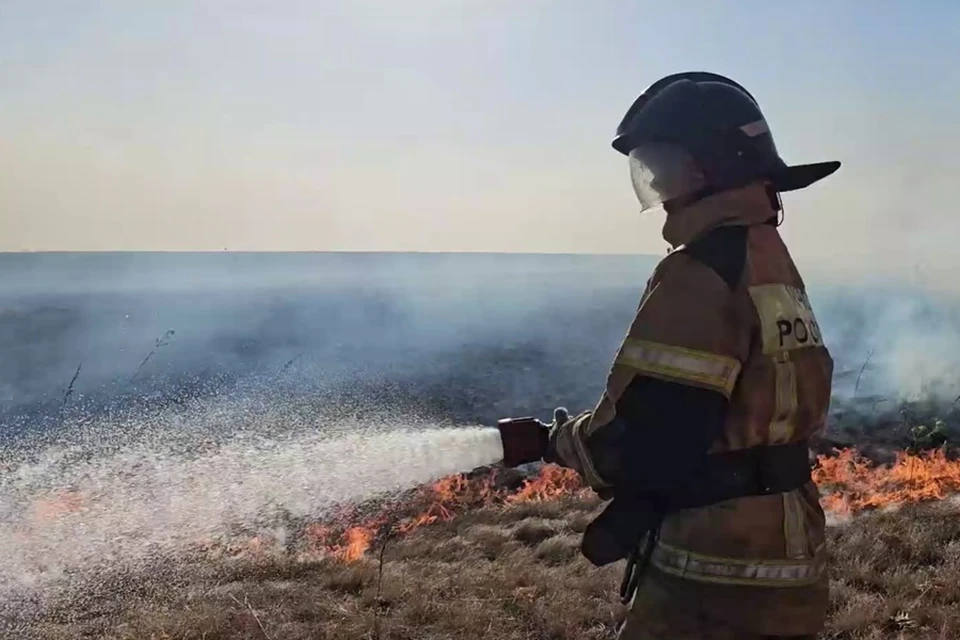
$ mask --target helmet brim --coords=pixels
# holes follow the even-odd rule
[[[825,162],[801,165],[785,166],[769,175],[769,178],[777,190],[781,192],[787,192],[805,188],[816,182],[825,178],[837,171],[842,164],[838,161]]]

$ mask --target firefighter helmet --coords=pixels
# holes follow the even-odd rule
[[[835,161],[801,165],[788,165],[781,159],[766,121],[756,100],[744,87],[723,76],[706,72],[685,72],[668,76],[654,83],[635,100],[618,127],[612,144],[615,149],[629,157],[634,188],[644,210],[683,196],[691,201],[722,191],[738,188],[759,179],[767,180],[779,192],[802,189],[836,171],[841,163]]]

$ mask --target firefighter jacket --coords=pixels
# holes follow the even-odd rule
[[[659,580],[692,605],[764,634],[803,634],[821,630],[826,613],[825,521],[816,486],[810,481],[806,443],[824,430],[830,398],[833,362],[825,346],[801,278],[779,234],[770,195],[762,184],[719,194],[667,216],[663,235],[676,249],[660,262],[649,280],[636,315],[616,355],[598,406],[558,427],[554,442],[559,463],[576,469],[591,487],[628,505],[638,495],[664,508],[648,579]],[[739,496],[689,508],[670,508],[673,495],[711,489],[727,480],[706,474],[708,460],[739,457],[777,474],[783,465],[765,452],[800,449],[805,475],[792,489]]]

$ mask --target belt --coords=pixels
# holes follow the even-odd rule
[[[811,471],[808,442],[804,441],[788,444],[756,447],[706,456],[704,463],[688,485],[665,499],[667,512],[704,506],[742,497],[780,494],[800,488],[811,480]]]
[[[667,496],[645,497],[627,494],[615,495],[613,500],[585,531],[581,547],[583,554],[595,565],[602,566],[624,558],[629,559],[621,589],[621,600],[631,599],[650,560],[663,518],[671,512],[710,505],[736,498],[784,493],[804,486],[811,478],[808,443],[804,441],[782,445],[762,446],[707,456],[700,468],[688,484]]]

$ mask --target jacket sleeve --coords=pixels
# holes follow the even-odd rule
[[[561,463],[578,471],[592,488],[603,494],[627,492],[654,495],[665,494],[680,487],[688,479],[723,431],[729,400],[746,354],[741,354],[741,339],[731,287],[710,267],[682,252],[676,252],[661,262],[647,286],[635,318],[612,364],[605,390],[595,410],[578,416],[558,428],[555,447]]]

